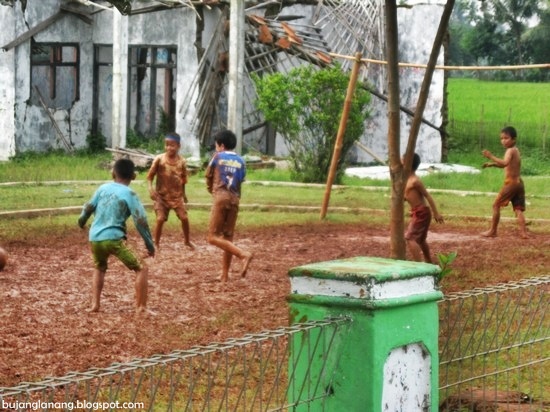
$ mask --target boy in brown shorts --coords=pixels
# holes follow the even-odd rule
[[[163,225],[167,220],[170,210],[174,210],[178,218],[181,222],[185,245],[190,249],[194,249],[194,245],[190,242],[190,233],[189,222],[185,205],[188,201],[185,192],[185,186],[187,183],[187,169],[185,159],[179,155],[180,143],[181,138],[178,133],[172,132],[165,135],[165,153],[156,156],[147,174],[148,187],[151,198],[154,202],[154,208],[156,216],[156,224],[153,233],[155,247],[159,248]],[[153,183],[156,176],[156,182],[153,188]]]
[[[414,261],[421,261],[421,252],[426,263],[433,263],[431,257],[430,250],[426,239],[431,221],[432,212],[437,223],[443,223],[443,218],[439,213],[432,197],[429,193],[420,179],[415,173],[420,163],[420,159],[419,155],[415,153],[413,159],[412,170],[405,187],[404,194],[405,200],[409,203],[411,211],[411,219],[405,233],[405,237],[410,252]],[[426,205],[426,200],[430,206]]]
[[[500,209],[506,206],[511,202],[518,224],[521,238],[528,238],[526,227],[524,214],[525,208],[525,191],[524,184],[520,176],[521,164],[521,156],[516,144],[517,133],[515,128],[509,126],[502,129],[500,135],[501,144],[505,147],[506,151],[503,159],[495,157],[492,153],[487,150],[482,151],[483,156],[491,160],[483,165],[483,168],[492,167],[504,168],[504,173],[505,181],[493,204],[493,211],[491,227],[488,231],[481,233],[485,237],[496,237],[498,224],[500,219]]]
[[[236,147],[236,136],[230,130],[223,130],[214,136],[216,152],[210,161],[206,170],[207,191],[213,195],[213,203],[211,211],[207,240],[211,244],[223,250],[222,265],[222,274],[219,279],[223,282],[227,282],[232,257],[237,256],[242,262],[240,276],[245,278],[253,254],[243,250],[232,243],[238,214],[241,191],[241,185],[246,175],[246,168],[244,160],[232,150]]]

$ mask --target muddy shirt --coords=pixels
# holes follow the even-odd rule
[[[148,250],[154,252],[154,246],[150,230],[148,225],[146,213],[144,208],[136,193],[126,185],[114,182],[110,182],[100,186],[89,201],[84,206],[78,221],[79,226],[83,227],[91,215],[94,214],[94,219],[90,228],[89,235],[89,240],[93,241],[116,240],[125,239],[127,231],[126,224],[127,219],[132,216],[136,228],[142,237]]]
[[[184,158],[179,155],[174,161],[170,161],[164,153],[155,158],[148,172],[147,179],[152,181],[156,175],[155,189],[162,200],[167,206],[174,208],[181,204],[183,196],[183,187],[187,182],[187,173],[186,162]]]

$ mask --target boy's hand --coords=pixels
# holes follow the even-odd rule
[[[188,199],[186,195],[183,195],[184,204],[185,202],[187,204],[188,203]]]
[[[483,150],[482,153],[483,156],[487,158],[491,159],[493,156],[491,152],[487,150]]]
[[[442,215],[438,214],[434,214],[436,215],[434,217],[437,223],[444,223],[444,219]]]
[[[488,163],[485,163],[481,166],[484,168],[486,168],[494,166],[494,164],[490,162],[486,162]]]
[[[87,221],[79,218],[78,221],[78,226],[82,229],[84,229],[86,222]]]
[[[158,196],[157,192],[155,190],[151,190],[153,191],[150,191],[150,197],[151,199],[156,201]]]

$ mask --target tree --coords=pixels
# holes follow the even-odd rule
[[[547,40],[550,39],[550,9],[541,11],[539,23],[534,27],[526,31],[522,39],[525,45],[526,53],[529,57],[528,63],[536,64],[537,63],[541,64],[550,62],[550,42]],[[542,81],[550,79],[550,73],[546,70],[540,70],[535,72],[531,71],[528,74],[530,79]]]
[[[288,74],[276,73],[262,77],[254,76],[258,95],[257,106],[264,116],[285,138],[292,164],[292,178],[299,181],[322,183],[326,180],[330,166],[332,152],[337,134],[340,117],[345,100],[349,76],[341,70],[340,64],[320,69],[309,65],[292,69]],[[371,96],[364,88],[356,88],[348,119],[342,147],[342,155],[339,159],[335,181],[340,183],[346,163],[345,155],[363,133],[365,121],[368,116],[368,105]]]
[[[515,45],[516,53],[516,60],[519,65],[524,64],[524,58],[522,36],[527,28],[528,20],[539,13],[538,0],[494,0],[489,3],[493,8],[495,19],[501,24],[507,26]]]
[[[386,55],[388,70],[388,141],[390,166],[391,190],[390,252],[392,258],[401,259],[406,259],[406,249],[403,232],[404,226],[404,190],[406,181],[412,169],[412,161],[422,118],[428,97],[430,86],[440,50],[447,32],[450,18],[454,4],[454,0],[448,0],[444,9],[432,48],[419,95],[415,113],[411,126],[404,159],[404,164],[402,164],[400,154],[399,94],[398,37],[397,8],[394,0],[385,0],[386,20]]]

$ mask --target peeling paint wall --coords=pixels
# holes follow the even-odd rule
[[[411,7],[398,7],[399,43],[399,61],[407,63],[427,64],[443,9],[444,2],[432,1],[422,2],[414,0],[405,2]],[[372,118],[367,125],[367,132],[361,142],[371,149],[382,159],[387,159],[388,153],[388,144],[387,137],[388,127],[386,103],[373,96],[372,101],[373,105]],[[401,68],[400,73],[400,105],[414,112],[425,71],[426,70],[413,68]],[[436,69],[433,76],[428,100],[423,115],[424,119],[437,126],[441,125],[442,121],[441,109],[443,104],[444,90],[444,72]],[[423,162],[439,162],[441,158],[441,137],[438,131],[422,123],[420,128],[416,147],[416,151],[420,156]],[[412,118],[408,114],[401,113],[401,151],[405,151],[409,135]],[[357,161],[368,162],[374,160],[371,156],[361,150],[357,150]],[[440,50],[438,64],[443,65],[443,50]]]
[[[5,160],[17,152],[29,150],[39,151],[64,147],[53,124],[44,108],[31,98],[30,51],[30,39],[6,52],[0,51],[0,72],[3,80],[0,86],[0,124],[4,133],[0,137],[0,160]],[[182,135],[182,154],[199,156],[199,142],[190,130],[195,114],[192,110],[183,113],[184,102],[190,98],[186,95],[195,78],[199,62],[196,47],[196,15],[189,7],[126,17],[128,45],[177,47],[177,75],[172,91],[175,104],[176,131]],[[33,37],[38,42],[74,42],[80,46],[80,98],[67,108],[50,110],[62,135],[76,148],[83,148],[92,129],[94,48],[98,45],[111,47],[113,42],[113,11],[103,11],[93,15],[93,23],[88,25],[73,15],[67,15]],[[400,61],[426,63],[443,8],[441,3],[430,1],[417,4],[416,0],[407,3],[413,7],[399,7]],[[127,91],[133,96],[132,84],[123,73],[119,112],[123,118],[113,132],[113,77],[108,68],[99,72],[98,87],[97,124],[111,146],[113,133],[124,137],[140,112],[126,111]],[[28,3],[24,14],[18,1],[13,7],[0,5],[0,16],[4,26],[0,38],[5,45],[57,12],[63,0],[43,0]],[[362,143],[383,158],[387,158],[387,104],[373,96],[373,110]],[[424,69],[402,69],[401,74],[401,104],[414,111],[424,73]],[[439,132],[422,124],[416,149],[424,162],[439,161],[441,153],[441,140]],[[424,117],[436,125],[441,124],[441,108],[443,100],[443,73],[436,70]],[[201,35],[203,48],[207,46],[221,10],[214,8],[204,12],[204,31]],[[314,7],[295,6],[285,9],[285,14],[305,15],[304,21],[310,22]],[[401,123],[401,139],[403,151],[406,145],[411,118],[403,113]],[[369,162],[374,159],[361,149],[355,149],[353,161]],[[286,148],[279,135],[276,141],[275,155],[286,155]],[[248,137],[255,147],[263,147],[258,135]],[[118,56],[120,67],[127,67],[126,56]],[[384,81],[373,79],[371,83],[385,85]]]
[[[399,4],[405,6],[398,8],[399,42],[399,62],[427,64],[445,2],[436,0],[421,1],[411,0]],[[366,129],[361,143],[375,153],[379,158],[388,159],[388,126],[386,102],[372,95],[371,104],[371,117],[366,124]],[[414,112],[425,70],[405,68],[400,71],[400,105]],[[439,162],[441,157],[441,137],[438,131],[422,123],[419,133],[416,150],[424,162]],[[423,117],[438,127],[442,122],[441,108],[443,104],[444,88],[444,74],[439,70],[434,73],[429,96]],[[303,16],[304,18],[293,23],[311,24],[316,7],[294,6],[284,8],[285,14]],[[370,70],[378,77],[365,79],[377,88],[380,93],[387,96],[385,70]],[[404,153],[407,143],[412,119],[409,115],[401,113],[401,148]],[[351,157],[354,162],[374,162],[374,158],[366,152],[358,148],[354,148]],[[283,138],[278,134],[276,155],[284,156],[286,152]],[[443,65],[443,52],[441,49],[438,64]]]
[[[31,99],[31,41],[27,40],[6,52],[0,52],[0,73],[3,79],[0,88],[0,124],[4,133],[0,137],[0,160],[6,160],[15,153],[31,150],[40,151],[65,147],[52,121],[37,99]],[[113,43],[113,11],[102,11],[93,15],[93,23],[89,25],[73,15],[66,15],[32,37],[38,43],[76,43],[80,50],[79,80],[79,98],[67,108],[50,108],[50,112],[64,138],[77,149],[86,147],[86,140],[92,129],[93,105],[93,91],[94,45],[111,47]],[[182,104],[188,85],[195,75],[198,61],[194,44],[195,36],[195,13],[187,7],[121,18],[128,19],[128,45],[172,46],[177,48],[176,76],[172,97],[176,103],[176,131],[183,135],[182,152],[192,155],[199,155],[198,141],[188,133],[188,120],[177,114]],[[4,29],[0,34],[1,45],[7,44],[56,13],[63,1],[59,0],[43,0],[28,3],[24,14],[19,3],[13,7],[0,5],[0,16]],[[100,71],[98,82],[100,100],[98,106],[98,125],[110,145],[112,138],[112,88],[113,84],[112,69]],[[204,17],[209,21],[216,21],[217,10]],[[128,86],[128,79],[123,77],[124,91]],[[121,66],[126,67],[128,61],[122,61]],[[127,129],[125,123],[122,128],[125,135]],[[127,102],[126,95],[120,101]]]
[[[5,52],[0,49],[0,132],[0,161],[4,161],[15,154],[15,143],[14,139],[15,129],[14,106],[15,98],[15,81],[13,69],[15,56],[13,50]],[[0,6],[0,20],[2,23],[2,30],[0,30],[0,44],[6,44],[12,40],[14,29],[14,22],[11,16],[11,8]]]

